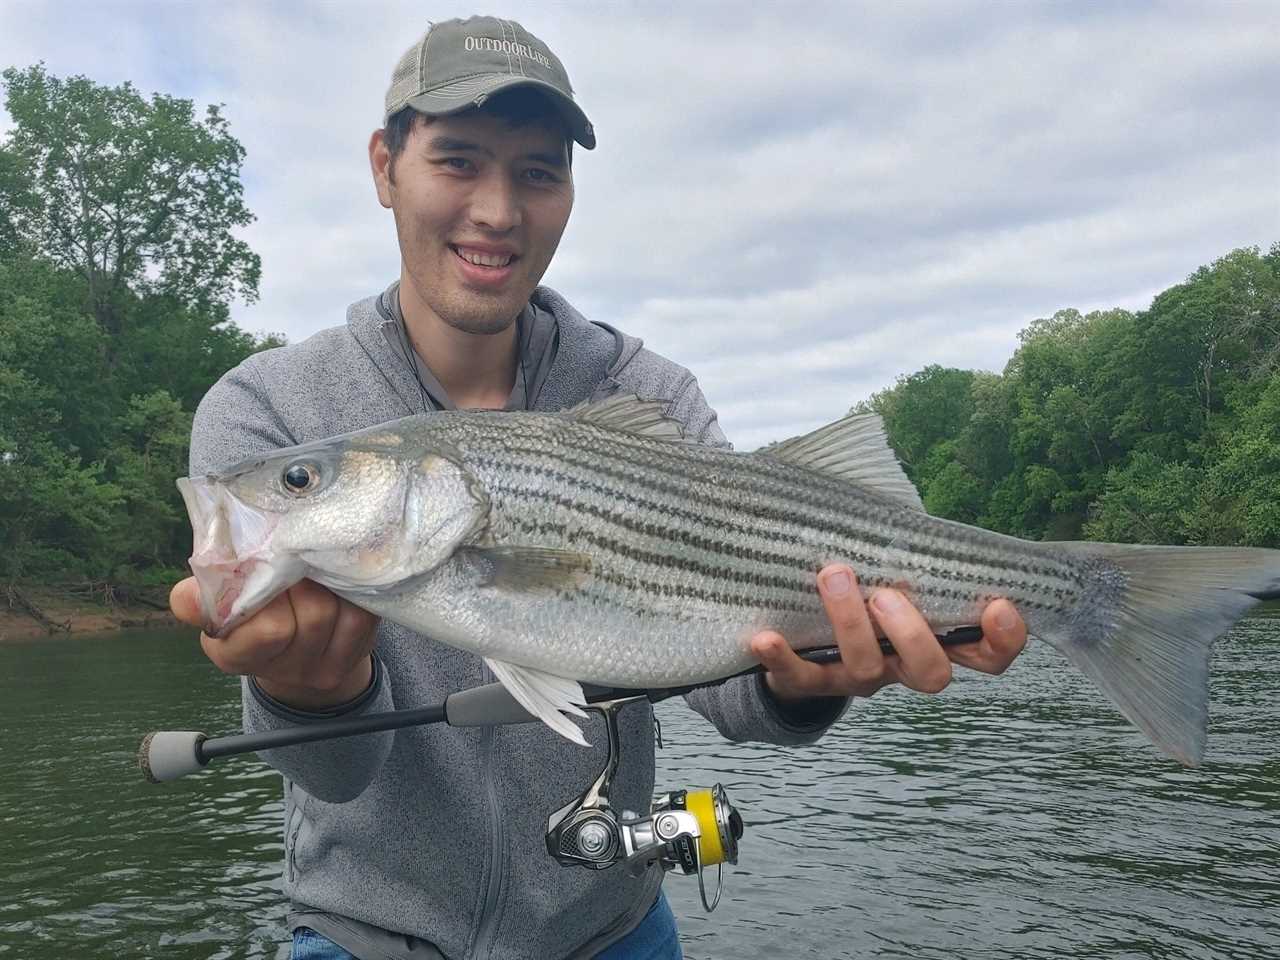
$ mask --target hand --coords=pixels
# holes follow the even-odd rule
[[[254,676],[265,693],[289,706],[305,710],[322,709],[352,700],[366,690],[372,678],[372,652],[379,618],[339,597],[313,581],[303,579],[222,638],[212,638],[202,632],[200,639],[204,654],[224,673]],[[179,620],[197,627],[203,624],[197,581],[189,577],[175,585],[170,595],[170,607]]]
[[[840,651],[840,662],[817,664],[802,659],[776,631],[764,631],[752,638],[752,651],[766,668],[765,681],[773,695],[782,701],[824,696],[869,697],[884,686],[897,682],[920,692],[937,693],[951,682],[953,662],[989,674],[1001,674],[1023,649],[1027,636],[1025,625],[1009,600],[995,600],[986,607],[980,620],[984,635],[979,642],[943,648],[920,612],[896,589],[880,588],[864,603],[853,571],[845,565],[832,565],[823,569],[818,576],[819,590]],[[896,654],[886,655],[880,650],[872,619],[895,648]]]

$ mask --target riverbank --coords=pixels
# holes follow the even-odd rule
[[[84,585],[76,587],[58,588],[21,586],[0,589],[0,643],[152,627],[175,627],[179,623],[168,610],[162,591],[149,590],[144,594],[121,597],[119,590]]]

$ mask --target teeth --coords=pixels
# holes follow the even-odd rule
[[[470,251],[460,248],[455,248],[459,256],[472,264],[489,267],[503,267],[509,264],[514,257],[510,254],[484,254]]]

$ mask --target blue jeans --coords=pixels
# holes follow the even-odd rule
[[[596,960],[682,960],[683,956],[679,943],[674,916],[664,896],[661,892],[654,905],[639,925],[625,937],[597,955]],[[291,960],[357,960],[348,951],[311,929],[303,927],[294,931]]]

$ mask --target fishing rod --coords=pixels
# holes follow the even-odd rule
[[[736,863],[744,822],[720,783],[707,790],[677,790],[656,797],[647,816],[611,807],[608,792],[622,753],[616,714],[627,705],[643,701],[653,704],[697,689],[721,685],[734,677],[764,672],[759,665],[731,676],[679,687],[643,690],[583,685],[585,709],[599,713],[605,721],[608,748],[604,769],[582,793],[548,818],[546,843],[549,854],[560,863],[602,870],[620,862],[637,875],[656,862],[665,870],[697,875],[703,906],[709,913],[719,902],[722,887],[719,874],[724,862]],[[136,758],[143,775],[152,783],[171,781],[202,770],[213,760],[271,749],[436,723],[459,727],[483,727],[538,721],[520,705],[499,681],[452,693],[441,703],[362,716],[335,719],[263,732],[212,737],[196,731],[152,731],[143,738]],[[936,637],[943,647],[977,642],[983,634],[979,626],[965,626]],[[823,647],[800,652],[802,658],[819,664],[839,661],[838,647]],[[713,865],[719,868],[715,893],[708,899],[702,871]],[[878,641],[885,654],[896,652],[887,638]]]

